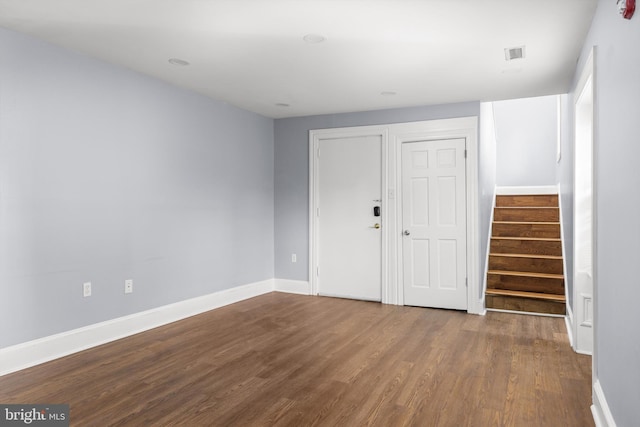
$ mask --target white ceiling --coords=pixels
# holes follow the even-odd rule
[[[254,112],[274,118],[481,100],[485,101],[562,93],[568,91],[583,42],[598,0],[0,0],[0,26],[26,33],[204,94]],[[526,45],[526,58],[506,63],[504,48]],[[327,38],[323,43],[309,44],[302,39],[306,34],[318,34]],[[176,66],[167,62],[171,57],[189,61],[190,66]]]

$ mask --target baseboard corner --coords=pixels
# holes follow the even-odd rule
[[[568,303],[566,306],[565,324],[570,345],[574,350],[575,351],[576,350],[575,345],[573,333],[573,314],[571,308]]]
[[[304,295],[311,295],[311,290],[310,283],[307,281],[294,280],[286,279],[274,279],[274,290],[278,292],[290,293]]]
[[[592,413],[596,427],[616,427],[616,424],[607,402],[600,382],[596,379],[593,385],[593,404],[591,408]]]

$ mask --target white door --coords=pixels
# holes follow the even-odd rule
[[[318,242],[317,282],[319,295],[333,296],[366,300],[381,301],[381,216],[375,216],[374,206],[381,210],[382,139],[380,135],[329,139],[323,139],[318,142],[318,198],[317,202]]]
[[[404,305],[445,308],[467,310],[466,263],[466,212],[465,139],[442,140],[402,143],[402,169],[403,275]]]

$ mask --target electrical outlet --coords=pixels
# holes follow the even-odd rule
[[[297,261],[297,256],[294,252],[291,256],[291,261],[292,263],[296,263]]]
[[[85,282],[83,285],[83,295],[84,297],[88,297],[92,295],[92,293],[91,282]]]
[[[125,294],[132,293],[133,291],[133,280],[131,279],[127,279],[129,280],[125,280],[125,286],[124,290]]]

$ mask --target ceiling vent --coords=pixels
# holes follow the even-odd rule
[[[523,59],[525,56],[525,46],[521,46],[519,47],[505,48],[505,61],[509,61],[517,59]]]

